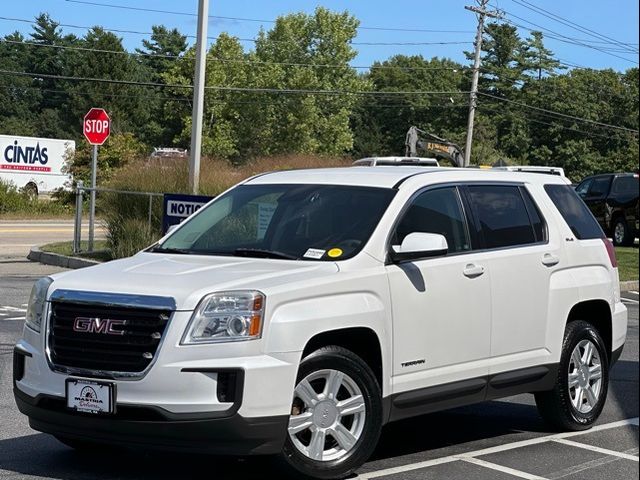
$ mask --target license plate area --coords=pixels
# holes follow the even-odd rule
[[[66,404],[68,408],[78,412],[97,414],[115,414],[115,393],[116,391],[114,383],[71,378],[66,380]]]

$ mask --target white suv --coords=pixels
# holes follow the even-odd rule
[[[282,464],[301,474],[323,479],[345,476],[364,463],[374,449],[384,423],[442,409],[533,391],[542,416],[558,428],[573,430],[588,429],[601,413],[607,395],[609,367],[619,358],[626,338],[627,312],[620,300],[615,254],[594,218],[562,176],[465,169],[383,168],[352,167],[271,173],[254,177],[225,192],[156,244],[133,257],[41,279],[34,285],[23,335],[14,352],[15,399],[33,428],[53,435],[76,449],[111,444],[227,454],[278,454]]]

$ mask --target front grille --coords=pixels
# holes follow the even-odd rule
[[[50,360],[56,366],[112,372],[141,373],[147,368],[155,356],[167,325],[171,312],[137,307],[100,306],[60,302],[52,302],[49,337]],[[74,322],[79,318],[87,319],[118,320],[118,330],[122,335],[116,335],[92,331],[74,331]]]

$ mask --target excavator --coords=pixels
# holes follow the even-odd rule
[[[406,134],[405,143],[405,157],[417,157],[418,148],[422,149],[438,158],[448,160],[454,167],[465,167],[464,156],[462,149],[455,144],[445,139],[422,130],[412,125]]]

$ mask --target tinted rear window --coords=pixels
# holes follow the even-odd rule
[[[603,238],[604,234],[601,228],[586,205],[569,185],[545,185],[545,190],[576,237],[583,240],[588,239]]]
[[[615,178],[613,188],[613,193],[618,194],[633,194],[638,195],[640,188],[640,182],[638,176],[623,176]]]
[[[471,202],[478,218],[480,224],[482,236],[484,240],[485,248],[496,248],[536,243],[536,237],[522,196],[517,186],[469,186],[468,190]]]

